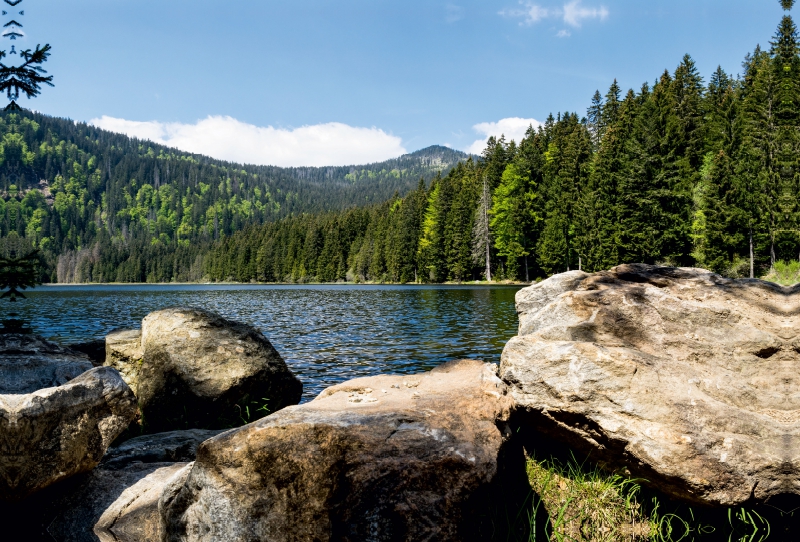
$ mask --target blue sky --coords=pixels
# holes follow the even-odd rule
[[[544,120],[548,113],[569,110],[584,113],[596,88],[604,93],[615,77],[625,89],[653,80],[666,68],[673,70],[686,52],[691,54],[706,79],[719,63],[728,73],[738,73],[743,57],[759,43],[766,47],[783,13],[777,0],[535,0],[530,2],[514,0],[225,0],[24,0],[26,38],[16,44],[51,43],[54,52],[47,67],[55,77],[56,88],[46,88],[38,99],[21,103],[46,113],[81,120],[230,160],[283,165],[347,164],[378,160],[438,143],[461,149],[479,148],[486,135],[501,131],[519,133],[531,119]]]

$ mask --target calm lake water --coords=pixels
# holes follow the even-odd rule
[[[515,311],[514,296],[519,287],[322,285],[304,286],[198,285],[93,285],[89,286],[41,286],[27,294],[29,298],[12,305],[4,300],[0,304],[0,316],[12,309],[30,322],[36,332],[56,342],[69,343],[104,337],[107,332],[120,327],[140,327],[141,319],[150,312],[174,305],[201,307],[255,326],[266,335],[304,385],[304,401],[313,398],[325,387],[353,378],[381,373],[406,374],[427,370],[447,360],[470,357],[498,363],[503,346],[517,331],[518,320]]]

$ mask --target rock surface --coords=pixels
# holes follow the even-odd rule
[[[800,371],[800,287],[786,288],[758,280],[729,280],[703,270],[656,267],[637,264],[589,275],[581,272],[566,273],[517,292],[520,331],[504,348],[500,373],[525,421],[615,468],[621,468],[676,497],[693,502],[714,505],[738,505],[752,497],[762,501],[778,494],[800,494]]]
[[[116,371],[105,367],[92,369],[62,385],[21,395],[0,395],[0,500],[17,500],[73,475],[90,470],[99,463],[109,445],[130,423],[136,415],[135,397]]]
[[[220,428],[251,420],[299,402],[302,392],[302,385],[267,339],[252,326],[227,320],[213,313],[201,309],[176,307],[151,313],[142,321],[142,337],[143,359],[136,386],[136,390],[145,424],[152,431],[191,428]],[[266,400],[267,410],[259,410]]]
[[[15,523],[17,528],[9,539],[69,542],[123,542],[149,542],[161,540],[161,519],[157,503],[166,490],[171,497],[182,486],[200,443],[207,438],[220,433],[220,431],[186,430],[137,437],[109,449],[102,461],[94,470],[50,487],[28,499],[0,507],[0,521]],[[27,518],[27,525],[19,525],[19,518]]]
[[[141,330],[135,329],[121,329],[110,332],[105,339],[105,356],[104,365],[112,367],[118,370],[124,380],[136,395],[137,390],[138,376],[142,361],[143,355],[141,340]]]
[[[230,430],[203,443],[187,480],[173,499],[167,497],[161,502],[169,541],[194,541],[207,540],[250,541],[309,540],[376,541],[475,540],[470,524],[488,504],[477,497],[497,476],[499,454],[507,435],[502,432],[510,403],[493,364],[464,360],[445,364],[428,373],[410,376],[380,376],[357,379],[329,388],[309,403],[284,409],[268,417],[238,429]]]
[[[60,386],[94,367],[91,361],[83,354],[47,341],[38,336],[30,334],[0,334],[0,394],[27,394],[40,389]]]
[[[187,462],[194,461],[199,445],[203,442],[223,432],[223,430],[211,430],[191,429],[140,436],[126,441],[109,449],[100,464],[100,468],[107,469],[121,468],[123,466],[134,463],[154,463]]]
[[[44,514],[46,530],[54,540],[70,542],[152,542],[162,540],[162,524],[158,504],[164,490],[173,486],[181,487],[188,473],[192,463],[130,463],[119,469],[98,468],[48,503],[49,513]]]

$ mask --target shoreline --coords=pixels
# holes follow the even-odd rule
[[[471,281],[432,283],[370,282],[250,282],[221,281],[217,282],[104,282],[68,283],[42,283],[36,287],[62,287],[103,286],[188,286],[192,285],[203,286],[311,286],[323,285],[330,286],[379,286],[383,285],[390,286],[528,286],[536,283],[536,281],[527,282],[523,281]]]

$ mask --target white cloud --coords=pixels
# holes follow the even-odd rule
[[[563,29],[559,31],[556,36],[560,38],[570,37],[571,36],[571,32],[570,31],[566,29]]]
[[[474,154],[481,154],[485,148],[488,138],[492,136],[498,138],[503,134],[507,142],[513,140],[518,143],[522,140],[528,128],[531,126],[535,129],[543,124],[532,118],[511,117],[502,119],[496,122],[485,122],[474,125],[473,129],[484,137],[473,142],[465,151]]]
[[[290,166],[323,166],[364,164],[396,157],[406,153],[401,139],[376,128],[355,127],[335,122],[304,126],[292,129],[261,127],[244,123],[228,116],[210,116],[193,124],[169,123],[154,121],[142,122],[103,116],[89,122],[100,128],[159,143],[185,151],[210,156],[218,159],[247,164]]]
[[[553,10],[547,9],[535,4],[525,3],[522,9],[505,9],[500,12],[501,15],[512,17],[523,18],[521,25],[531,25],[536,23],[543,19],[547,18],[553,15]]]
[[[580,27],[584,19],[598,19],[602,21],[608,18],[609,12],[607,8],[603,6],[599,8],[588,8],[582,6],[580,0],[574,0],[564,5],[563,18],[565,23],[574,27]]]
[[[604,20],[608,18],[610,12],[605,6],[595,7],[583,7],[581,0],[572,0],[561,7],[550,8],[529,2],[520,2],[522,9],[505,9],[500,12],[500,15],[517,18],[522,18],[520,25],[529,26],[549,18],[559,18],[566,24],[575,28],[579,28],[585,20],[594,19]],[[558,37],[567,37],[571,34],[567,30],[563,30],[558,33]]]

